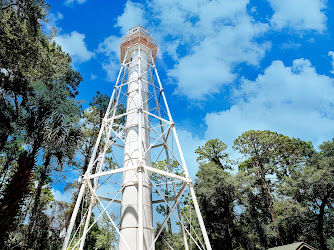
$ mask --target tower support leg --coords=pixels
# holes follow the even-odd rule
[[[77,215],[82,199],[85,192],[86,187],[86,183],[82,183],[79,193],[74,210],[73,211],[68,229],[67,230],[66,235],[62,248],[62,250],[66,250],[68,247],[68,245],[73,228]]]
[[[86,221],[84,227],[83,233],[80,244],[79,250],[83,250],[84,245],[87,233],[92,212],[93,204],[93,199],[94,199],[92,195],[90,205],[89,204],[89,209],[87,215]]]

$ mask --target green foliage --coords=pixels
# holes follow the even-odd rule
[[[95,248],[100,249],[116,249],[115,244],[116,243],[117,243],[116,235],[117,233],[113,227],[109,222],[109,219],[104,216],[102,220],[98,224],[99,228],[98,232],[96,236],[96,241]]]
[[[331,249],[333,242],[333,198],[334,140],[323,143],[320,147],[320,152],[315,152],[310,142],[306,142],[269,131],[247,131],[237,138],[233,148],[239,151],[245,158],[238,165],[239,170],[235,175],[228,172],[222,168],[220,163],[212,159],[219,155],[223,155],[220,162],[231,162],[225,158],[229,155],[222,151],[226,149],[226,145],[218,140],[209,140],[204,146],[197,149],[199,166],[195,185],[195,189],[205,223],[213,249],[263,249],[299,241],[303,241],[320,249]],[[190,216],[189,204],[183,211]],[[195,222],[194,227],[199,229]]]
[[[82,79],[79,73],[72,70],[70,57],[54,42],[50,36],[43,33],[40,22],[47,16],[48,6],[43,0],[18,0],[6,1],[2,0],[0,5],[1,9],[0,22],[0,91],[3,97],[0,102],[0,115],[4,117],[0,122],[0,153],[2,157],[1,171],[2,183],[0,202],[1,206],[0,213],[0,227],[0,246],[3,245],[5,235],[17,226],[15,218],[19,215],[25,200],[31,195],[31,183],[38,174],[39,169],[35,169],[37,159],[41,155],[41,159],[55,157],[60,167],[66,159],[73,158],[77,140],[80,135],[80,129],[76,126],[79,121],[79,103],[74,99],[79,84]],[[43,164],[44,174],[40,177],[28,230],[28,244],[30,244],[29,235],[33,235],[33,226],[39,224],[38,242],[34,240],[35,246],[44,242],[47,232],[43,233],[42,228],[47,228],[48,216],[44,214],[42,186],[48,182],[49,160],[47,164]],[[41,244],[39,248],[46,248]],[[12,190],[16,188],[16,193]]]
[[[211,244],[213,249],[237,249],[238,243],[235,239],[239,234],[236,225],[236,216],[234,212],[237,187],[237,182],[233,175],[225,170],[232,168],[226,164],[230,163],[229,154],[225,151],[228,146],[218,139],[214,139],[209,141],[203,146],[198,148],[195,152],[199,155],[197,159],[199,166],[199,170],[196,175],[195,188],[199,203]],[[198,225],[195,224],[197,228],[198,231]]]
[[[333,224],[333,220],[334,192],[334,140],[324,142],[319,147],[321,151],[316,153],[306,162],[305,166],[299,168],[299,171],[292,174],[290,178],[286,178],[283,186],[282,187],[282,193],[298,201],[303,207],[307,208],[310,217],[313,218],[313,224],[317,226],[311,231],[310,229],[303,233],[313,239],[313,244],[320,249],[326,249],[326,238],[329,239],[329,244],[331,244],[330,238],[333,237],[333,229],[325,230],[329,225]]]
[[[159,186],[159,191],[155,189],[155,193],[159,196],[158,197],[164,196],[162,197],[166,198],[174,195],[174,187],[176,192],[178,186],[179,187],[180,187],[181,183],[173,183],[171,186],[172,180],[173,182],[172,178],[162,175],[156,173],[152,173],[151,179],[153,183],[154,183]],[[180,168],[179,162],[175,161],[175,160],[171,162],[166,160],[155,162],[151,165],[155,168],[179,175],[184,175]],[[157,206],[156,210],[159,214],[163,214],[165,216],[169,215],[170,209],[167,205],[163,205],[161,204]],[[167,222],[168,232],[171,235],[173,235],[172,230],[172,224],[170,218]]]
[[[298,139],[288,137],[278,133],[266,130],[264,131],[257,131],[252,130],[245,132],[235,140],[233,148],[249,158],[239,166],[241,170],[252,172],[255,174],[266,175],[272,175],[274,174],[280,179],[291,174],[294,170],[296,165],[301,163],[314,152],[311,142],[305,142]]]
[[[81,125],[82,137],[79,141],[78,139],[79,144],[77,153],[80,154],[81,161],[73,163],[81,170],[82,174],[86,171],[92,151],[99,133],[103,118],[104,118],[109,103],[110,97],[99,92],[93,97],[93,99],[90,103],[90,107],[85,110],[82,114],[81,118],[83,122]],[[113,169],[116,164],[113,159],[110,155],[110,151],[107,151],[106,161],[105,161],[108,169]],[[124,108],[122,106],[118,108],[118,114],[125,112]],[[117,124],[123,124],[124,120],[118,120],[114,122]],[[105,141],[101,141],[99,148],[104,146]]]
[[[96,107],[94,108],[98,111],[97,113],[99,118],[102,119],[104,116],[107,110],[110,99],[110,96],[102,94],[98,91],[97,90],[96,97],[95,95],[90,103],[89,103],[91,107]]]
[[[234,249],[235,247],[233,240],[238,234],[235,224],[236,223],[236,219],[234,211],[234,202],[236,198],[236,192],[237,186],[234,177],[229,173],[219,167],[208,164],[206,165],[200,165],[195,184],[195,188],[201,210],[211,242],[213,249]]]
[[[276,202],[275,191],[278,183],[282,182],[285,178],[294,174],[299,166],[303,165],[306,159],[312,155],[314,151],[311,143],[302,141],[299,139],[291,138],[275,132],[267,131],[257,131],[251,130],[244,133],[235,140],[233,148],[237,150],[242,154],[248,158],[239,165],[239,170],[254,176],[256,181],[254,184],[258,186],[258,191],[262,194],[262,198],[265,202],[266,209],[262,212],[264,216],[271,219],[265,224],[266,244],[263,246],[268,247],[285,243],[284,237],[282,237],[283,229],[277,222],[275,208],[275,200]]]
[[[268,241],[267,233],[272,235],[272,229],[266,225],[268,225],[269,217],[267,210],[265,199],[259,189],[258,184],[258,180],[253,176],[246,173],[240,170],[235,177],[238,183],[238,187],[236,196],[237,198],[235,202],[236,203],[235,212],[238,219],[237,226],[240,234],[238,241],[241,246],[240,249],[267,249]]]
[[[164,228],[161,233],[155,244],[155,248],[161,250],[167,250],[171,249],[180,250],[184,249],[184,245],[183,241],[182,234],[181,232],[176,233],[172,233],[166,230],[166,228]],[[160,231],[161,227],[161,223],[157,223],[156,230],[156,232]]]
[[[227,145],[218,139],[212,139],[208,141],[207,141],[204,146],[200,147],[194,151],[200,156],[197,157],[197,161],[202,164],[208,164],[206,163],[214,164],[218,167],[219,167],[223,169],[231,169],[231,167],[227,164],[230,162],[228,158],[229,154],[225,152]]]

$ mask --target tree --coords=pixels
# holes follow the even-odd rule
[[[62,166],[66,159],[70,160],[70,161],[74,159],[75,153],[78,143],[81,138],[81,131],[80,127],[76,126],[73,121],[67,121],[63,111],[60,118],[58,114],[49,118],[50,126],[48,126],[48,130],[46,131],[45,138],[48,143],[45,147],[44,162],[39,171],[37,180],[38,184],[29,221],[26,242],[28,246],[35,242],[34,236],[39,228],[34,226],[37,225],[42,209],[40,206],[40,202],[41,194],[43,187],[47,182],[49,175],[51,172],[51,161],[53,157],[57,160],[58,166]],[[51,140],[47,139],[47,137],[53,138]]]
[[[177,191],[176,187],[180,187],[180,183],[175,184],[174,182],[171,186],[171,184],[173,180],[169,177],[155,173],[152,173],[151,179],[153,183],[154,183],[158,186],[160,190],[155,190],[155,192],[159,197],[163,194],[165,198],[167,198],[174,195],[174,187],[176,192]],[[154,168],[174,173],[178,175],[185,175],[180,170],[180,166],[178,162],[174,160],[170,162],[166,160],[156,162],[152,163]],[[156,209],[158,213],[162,214],[166,216],[170,213],[170,209],[169,206],[165,205],[159,205]],[[172,225],[170,217],[167,222],[167,226],[168,230],[166,233],[173,234],[172,229]]]
[[[237,225],[240,235],[238,239],[239,244],[241,245],[240,249],[267,249],[268,243],[268,239],[270,242],[270,237],[268,237],[268,231],[273,231],[267,227],[268,223],[268,218],[267,207],[263,193],[259,190],[258,180],[253,176],[248,174],[243,171],[239,171],[236,176],[238,182],[237,186],[238,188],[236,194],[236,211],[238,219],[238,223]]]
[[[236,237],[238,237],[238,231],[236,227],[236,217],[234,211],[234,203],[236,199],[236,182],[235,177],[226,171],[224,170],[232,168],[227,164],[229,161],[228,155],[226,152],[227,145],[218,139],[208,140],[204,146],[198,148],[195,152],[199,155],[197,159],[199,163],[199,170],[196,175],[195,185],[194,185],[199,204],[213,249],[232,249],[236,248]]]
[[[314,219],[312,223],[316,225],[315,232],[317,236],[314,244],[320,249],[327,249],[326,242],[326,238],[329,239],[334,236],[332,231],[325,231],[324,228],[327,227],[326,223],[333,223],[333,219],[328,216],[333,209],[334,203],[334,138],[330,141],[326,141],[319,146],[320,152],[315,153],[306,163],[306,164],[297,171],[292,174],[290,178],[286,178],[283,188],[283,192],[296,200],[306,208]],[[310,232],[305,232],[312,238],[315,238],[310,235]]]
[[[89,107],[82,112],[81,117],[81,124],[82,137],[78,140],[79,144],[76,150],[76,157],[73,162],[73,163],[78,169],[82,176],[87,170],[91,155],[97,139],[102,123],[110,101],[110,96],[98,92],[89,103]],[[72,214],[76,200],[80,187],[77,182],[73,183],[68,183],[66,188],[69,189],[75,190],[72,194],[72,203],[70,206],[70,214]],[[92,246],[101,244],[104,245],[109,236],[98,233],[96,233],[94,240],[90,242],[90,238],[87,238],[86,243]],[[106,158],[104,162],[104,169],[102,170],[114,169],[116,164],[110,154],[111,152],[109,148],[106,153]],[[79,215],[81,211],[84,215],[90,204],[86,203],[79,209],[83,209],[78,213]],[[101,140],[98,146],[97,152],[104,148],[105,141]],[[116,114],[120,114],[126,111],[123,106],[119,106]],[[124,125],[124,119],[115,121],[117,125]],[[91,191],[87,190],[85,195],[86,199],[90,199]],[[66,229],[68,226],[71,218],[69,215],[66,219]],[[81,218],[77,217],[77,219],[74,227],[78,226]],[[107,223],[103,222],[99,227],[105,227]],[[96,170],[96,165],[94,165],[92,169],[93,174]],[[113,102],[110,107],[113,108]]]
[[[234,148],[248,158],[239,165],[239,170],[243,171],[255,177],[262,193],[264,194],[268,214],[273,224],[276,225],[276,218],[274,206],[275,199],[273,195],[274,184],[271,178],[272,175],[276,180],[281,181],[283,180],[285,176],[289,176],[295,172],[296,166],[300,165],[303,161],[313,153],[313,148],[311,142],[306,142],[280,134],[266,130],[264,131],[257,131],[252,130],[245,132],[234,141]],[[281,237],[280,228],[276,226],[277,238],[277,243],[273,242],[269,244],[275,245],[284,243]]]
[[[15,173],[6,186],[6,190],[0,200],[0,222],[1,226],[0,231],[0,247],[3,248],[5,240],[6,233],[14,228],[15,225],[14,220],[15,216],[18,215],[20,209],[23,204],[25,196],[30,192],[31,178],[32,173],[30,167],[35,162],[28,162],[33,159],[26,157],[27,153],[25,151],[25,157],[21,157],[18,161],[18,165],[20,166],[20,171],[16,171]]]
[[[89,107],[81,113],[81,119],[82,121],[80,125],[81,135],[80,139],[75,142],[79,144],[75,149],[75,153],[76,157],[72,163],[79,171],[81,175],[85,174],[86,170],[87,170],[90,159],[102,122],[107,109],[110,98],[106,95],[97,92],[90,103]],[[67,185],[67,189],[77,189],[77,191],[73,192],[73,201],[70,207],[70,215],[73,211],[74,207],[80,187],[76,182]],[[66,229],[68,226],[71,218],[69,215],[66,219]],[[113,160],[111,159],[105,162],[110,162]],[[91,192],[88,189],[87,192]]]
[[[84,122],[81,124],[82,132],[83,137],[79,141],[79,145],[76,153],[80,155],[80,159],[75,162],[76,165],[80,170],[83,175],[86,172],[89,162],[91,155],[93,149],[99,133],[102,123],[104,117],[110,100],[110,97],[97,91],[96,95],[93,98],[90,102],[90,106],[83,112],[81,118]],[[117,115],[118,115],[126,111],[121,104],[117,111]],[[115,123],[120,125],[124,125],[125,119],[115,121]],[[103,141],[100,142],[99,149],[103,145]]]
[[[1,1],[0,32],[0,66],[1,70],[0,77],[0,91],[2,96],[0,104],[0,114],[6,119],[1,119],[0,142],[0,150],[5,159],[5,164],[2,168],[2,181],[5,186],[2,190],[2,196],[0,200],[0,245],[3,244],[5,235],[14,225],[15,218],[23,204],[24,200],[30,193],[30,184],[32,180],[38,154],[46,152],[47,146],[53,141],[57,141],[59,134],[53,132],[49,137],[44,137],[51,128],[50,119],[60,114],[68,120],[75,121],[74,117],[78,116],[79,105],[74,99],[79,84],[82,79],[79,73],[71,69],[71,59],[68,54],[64,53],[59,46],[52,41],[51,37],[43,33],[40,22],[44,19],[47,13],[47,4],[42,0],[11,1]],[[21,192],[12,192],[20,184]]]
[[[161,250],[167,250],[171,249],[180,250],[184,249],[184,244],[182,234],[182,232],[172,233],[167,231],[164,227],[156,242],[155,243],[155,248]],[[161,227],[161,223],[157,223],[156,229],[156,233],[160,231]]]
[[[50,236],[49,238],[51,243],[51,249],[58,249],[61,244],[62,246],[64,233],[66,230],[65,224],[66,218],[70,216],[70,211],[69,206],[70,208],[70,203],[66,203],[68,202],[54,200],[50,205],[50,208],[51,212],[49,216],[50,224],[50,228],[49,232]]]
[[[218,139],[211,139],[206,142],[204,146],[200,147],[194,151],[198,154],[197,161],[197,162],[203,165],[204,164],[214,164],[218,167],[222,169],[230,169],[232,168],[228,165],[229,161],[228,157],[229,157],[228,153],[225,152],[227,145]]]
[[[95,245],[96,249],[116,249],[115,247],[115,243],[117,243],[116,234],[117,233],[115,229],[111,226],[109,222],[109,218],[106,218],[106,216],[103,216],[102,220],[98,222],[99,229],[97,235],[97,239]]]
[[[229,173],[215,166],[205,165],[201,165],[196,176],[195,189],[198,200],[210,240],[213,249],[234,249],[235,247],[234,241],[238,235],[237,229],[235,225],[236,221],[236,217],[234,211],[234,202],[236,199],[236,185],[235,178]]]

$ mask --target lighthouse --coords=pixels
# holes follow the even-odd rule
[[[71,219],[67,229],[62,249],[83,249],[87,238],[93,226],[103,220],[107,221],[112,229],[117,235],[117,243],[112,244],[120,250],[154,250],[157,241],[162,240],[169,248],[173,249],[173,242],[169,242],[162,238],[162,232],[167,224],[179,232],[177,235],[181,238],[185,249],[189,250],[189,245],[196,246],[200,249],[211,249],[209,240],[196,198],[192,183],[177,134],[176,128],[156,66],[156,60],[158,49],[157,43],[146,29],[138,25],[128,31],[120,44],[120,56],[121,66],[91,157],[87,170],[81,178],[81,185]],[[196,232],[191,222],[195,219],[201,233]],[[182,205],[188,201],[188,210],[184,211]],[[155,211],[158,209],[163,212],[159,214]]]

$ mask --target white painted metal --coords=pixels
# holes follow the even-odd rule
[[[104,217],[109,221],[111,226],[118,233],[118,249],[146,250],[155,248],[155,244],[167,223],[174,223],[174,228],[179,227],[182,233],[184,249],[189,250],[188,243],[194,242],[199,249],[211,249],[210,243],[198,205],[176,131],[161,82],[155,64],[157,49],[156,43],[146,30],[140,26],[136,26],[129,31],[121,44],[121,53],[122,65],[96,142],[88,168],[82,179],[82,183],[79,194],[66,235],[62,249],[84,249],[85,240],[93,225],[97,223]],[[191,224],[191,220],[182,211],[181,201],[185,202],[184,195],[188,195],[192,202],[187,205],[194,207],[202,235],[198,235]],[[154,228],[157,218],[153,218],[153,212],[157,204],[164,204],[166,211],[158,233]],[[162,242],[172,249],[174,242],[168,242],[162,237]],[[107,158],[113,160],[114,164],[110,170]],[[80,227],[73,231],[76,220]],[[83,203],[89,195],[89,204]],[[79,209],[84,217],[76,218],[79,214]],[[116,219],[110,213],[117,213]],[[89,193],[85,195],[87,189]]]
[[[67,231],[64,242],[62,248],[62,250],[66,250],[68,247],[68,245],[73,228],[76,218],[81,202],[83,198],[83,197],[86,187],[87,186],[83,183],[81,186],[79,193],[74,210],[73,211],[69,226],[67,230]]]
[[[151,164],[150,152],[143,154],[150,145],[150,137],[148,121],[148,116],[141,111],[147,111],[149,107],[147,102],[144,103],[148,96],[148,86],[141,81],[141,79],[147,80],[147,73],[141,72],[147,72],[148,68],[147,64],[141,64],[142,60],[147,60],[147,55],[143,50],[142,45],[136,45],[130,55],[129,59],[130,61],[129,67],[128,88],[127,93],[128,97],[127,104],[127,116],[125,130],[124,160],[123,167],[126,168],[136,166],[139,168],[132,170],[123,173],[123,183],[128,183],[122,193],[121,212],[120,231],[127,242],[129,242],[131,249],[144,249],[143,245],[152,244],[154,236],[152,206],[152,196],[149,178],[143,177],[143,166]],[[128,178],[136,171],[138,176],[132,182],[128,182]],[[120,240],[119,245],[120,250],[124,249],[124,242]]]

